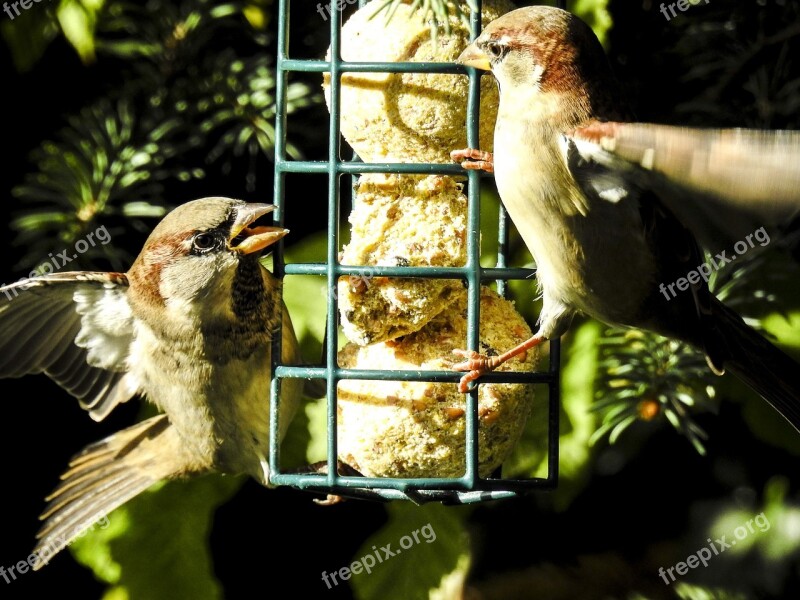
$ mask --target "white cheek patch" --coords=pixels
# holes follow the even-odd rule
[[[232,281],[222,273],[213,272],[213,280],[209,281],[208,276],[203,274],[203,270],[198,270],[195,276],[181,282],[162,282],[162,294],[165,300],[165,306],[171,319],[176,323],[181,323],[186,326],[197,327],[199,323],[207,319],[232,318],[230,303],[230,292]]]
[[[536,63],[533,70],[533,83],[537,91],[540,89],[541,80],[544,73],[544,68],[540,63]]]

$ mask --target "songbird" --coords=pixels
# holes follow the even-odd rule
[[[0,377],[15,377],[44,372],[78,400],[96,421],[104,419],[115,406],[139,395],[154,403],[161,413],[87,447],[73,458],[41,517],[44,521],[35,553],[42,560],[33,566],[38,569],[86,528],[158,481],[208,473],[247,474],[268,485],[269,420],[268,415],[272,338],[279,329],[282,333],[282,363],[296,363],[299,350],[287,309],[279,300],[280,283],[258,262],[263,251],[289,233],[282,227],[255,225],[256,220],[275,209],[271,204],[251,204],[219,196],[189,202],[173,210],[155,227],[128,273],[88,272],[55,273],[21,281],[0,289],[0,293]],[[297,407],[302,391],[302,380],[283,380],[279,420],[283,435]]]
[[[464,167],[493,171],[501,200],[534,258],[543,301],[538,330],[531,339],[499,356],[490,357],[462,350],[456,353],[467,359],[453,367],[466,373],[459,384],[464,392],[472,381],[523,351],[566,333],[575,314],[583,313],[609,324],[645,329],[689,343],[703,351],[712,370],[720,375],[727,368],[760,394],[800,431],[800,366],[748,326],[710,293],[705,281],[698,277],[683,294],[662,295],[660,286],[686,276],[704,261],[690,225],[679,220],[676,212],[692,212],[680,195],[704,180],[702,167],[695,176],[690,167],[705,166],[705,173],[736,175],[723,168],[703,164],[702,144],[683,142],[699,153],[663,171],[664,154],[675,148],[643,148],[639,165],[629,161],[636,153],[612,154],[616,141],[628,134],[641,134],[643,129],[625,124],[634,121],[596,36],[586,24],[568,12],[551,7],[537,6],[515,10],[493,21],[459,57],[458,63],[492,72],[500,89],[500,103],[494,138],[495,155],[471,149],[453,151],[453,160],[465,160]],[[800,157],[800,137],[792,133],[706,134],[706,141],[728,141],[726,148],[739,150],[739,165],[743,146],[765,154],[752,156],[746,177],[758,173],[761,179],[798,179],[797,168],[789,156]],[[717,199],[741,186],[743,197],[735,200],[746,205],[752,188],[714,181],[698,195]],[[798,188],[778,185],[783,194],[778,212],[783,216],[797,213],[800,203]],[[666,181],[683,169],[687,182]]]

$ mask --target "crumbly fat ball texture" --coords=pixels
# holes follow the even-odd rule
[[[338,438],[339,458],[366,476],[387,477],[459,477],[465,473],[466,396],[459,393],[455,383],[345,380],[338,387]],[[452,363],[452,350],[466,347],[466,292],[462,289],[454,303],[421,330],[397,340],[363,347],[348,343],[340,352],[338,358],[340,367],[362,369],[425,370],[448,370]],[[520,384],[492,384],[481,384],[479,391],[479,473],[486,477],[509,457],[525,426],[533,401],[533,386]],[[487,288],[481,288],[481,352],[499,353],[529,338],[533,333],[511,303]],[[538,352],[533,350],[502,365],[498,371],[532,371],[538,363]]]
[[[341,258],[342,265],[393,266],[462,266],[466,263],[467,200],[457,182],[446,176],[367,174],[360,178],[353,210],[349,218],[352,228],[351,242],[344,248]],[[418,330],[453,302],[455,294],[464,288],[459,280],[410,278],[404,279],[367,276],[360,277],[343,277],[338,284],[339,306],[344,333],[349,340],[361,345],[392,339]]]
[[[468,93],[468,77],[461,75],[410,73],[401,74],[381,73],[346,73],[342,75],[341,106],[341,132],[350,145],[364,161],[450,163],[450,150],[466,148],[466,100]],[[469,43],[469,31],[451,11],[449,35],[440,27],[435,40],[431,39],[429,24],[423,20],[421,10],[412,11],[410,1],[400,5],[388,24],[385,13],[377,12],[382,2],[373,1],[358,11],[347,21],[342,30],[341,49],[342,58],[347,61],[414,62],[453,62]],[[481,79],[480,149],[493,151],[493,135],[499,101],[497,86],[490,76]],[[508,0],[484,0],[482,17],[483,26],[516,7]],[[330,107],[329,75],[325,73],[323,84],[326,100]]]

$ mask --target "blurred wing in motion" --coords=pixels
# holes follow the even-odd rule
[[[730,129],[701,129],[637,123],[597,122],[572,132],[582,154],[591,154],[594,161],[628,172],[640,187],[653,190],[671,211],[692,230],[703,246],[712,251],[727,249],[761,227],[774,231],[785,227],[800,216],[800,131],[781,131]]]
[[[644,232],[664,281],[675,281],[703,261],[692,234],[710,249],[731,247],[762,227],[774,229],[787,224],[800,212],[800,163],[800,136],[790,132],[706,131],[633,124],[602,123],[588,128],[601,142],[585,142],[583,129],[573,135],[574,151],[568,155],[570,172],[585,193],[614,203],[626,199],[638,201]],[[691,286],[692,294],[666,304],[654,293],[661,307],[657,310],[645,310],[643,316],[658,314],[657,322],[627,323],[688,341],[705,352],[709,365],[717,374],[729,369],[756,391],[800,432],[800,371],[798,364],[745,323],[738,315],[711,295],[703,282]],[[755,155],[752,160],[745,158],[749,151]],[[695,312],[697,319],[685,318]],[[604,130],[611,138],[600,135]]]
[[[138,392],[138,385],[127,371],[127,358],[133,335],[133,321],[127,299],[128,281],[123,273],[75,272],[46,275],[0,288],[0,378],[14,377],[43,372],[76,398],[95,420],[102,420],[116,405],[129,399]]]

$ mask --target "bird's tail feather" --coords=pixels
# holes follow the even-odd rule
[[[110,512],[160,480],[173,477],[183,471],[180,461],[180,443],[174,430],[164,414],[146,420],[87,447],[72,459],[68,470],[61,476],[62,482],[47,499],[49,503],[40,518],[46,521],[37,535],[38,542],[34,552],[39,559],[34,568],[39,569],[84,531],[103,519]],[[178,450],[171,456],[168,451],[171,447]]]
[[[759,394],[800,432],[800,365],[745,323],[737,313],[717,300],[713,299],[712,311],[722,336],[725,353],[724,366]]]

